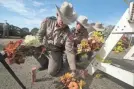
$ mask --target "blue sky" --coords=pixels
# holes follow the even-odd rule
[[[1,0],[0,1],[0,22],[4,22],[5,19],[11,24],[18,26],[22,28],[23,27],[27,27],[30,29],[32,29],[34,27],[40,27],[40,24],[43,19],[48,16],[55,16],[56,10],[55,5],[56,3],[59,7],[65,0]],[[79,14],[77,15],[84,15],[88,17],[90,23],[91,22],[98,22],[98,21],[103,23],[104,24],[116,24],[123,14],[128,7],[128,5],[123,1],[125,0],[66,0],[67,1],[72,3],[76,12]]]

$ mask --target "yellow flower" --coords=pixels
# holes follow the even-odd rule
[[[88,45],[88,40],[87,39],[83,39],[80,44],[81,44],[82,48],[86,48]]]
[[[62,75],[60,78],[61,81],[65,79],[64,75],[63,77]]]
[[[72,78],[73,77],[71,73],[67,73],[63,76],[68,79],[68,78]]]
[[[79,84],[80,89],[82,89],[82,87],[86,84],[85,81],[81,80],[80,80],[78,84]]]
[[[77,52],[79,55],[82,51],[82,49],[78,49]]]
[[[97,75],[94,77],[99,78],[103,75],[101,74],[95,74]]]

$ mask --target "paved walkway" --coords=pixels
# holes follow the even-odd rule
[[[15,64],[11,65],[10,66],[16,74],[24,84],[27,88],[28,89],[57,89],[55,88],[57,83],[57,82],[59,78],[60,77],[52,77],[47,74],[47,70],[42,71],[37,74],[38,82],[34,84],[36,85],[31,85],[31,68],[37,65],[39,65],[39,64],[34,57],[27,57],[27,59],[25,63],[20,65]],[[106,74],[104,74],[104,76],[102,78],[98,79],[94,78],[96,77],[88,76],[86,82],[87,80],[87,87],[84,89],[134,89],[134,88],[114,78]],[[0,64],[0,89],[21,89],[21,88],[17,83],[7,71],[1,63]],[[4,44],[10,40],[4,40],[0,39],[0,44]],[[65,72],[67,68],[65,67],[62,72],[63,73]],[[113,56],[113,54],[110,55]]]

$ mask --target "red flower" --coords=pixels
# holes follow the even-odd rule
[[[21,40],[16,41],[20,44],[24,41],[22,40]]]
[[[47,49],[43,47],[42,50],[42,52],[45,52],[46,50]]]
[[[21,44],[21,48],[24,48],[26,46],[22,45]]]

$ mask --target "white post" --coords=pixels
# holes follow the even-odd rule
[[[117,43],[123,35],[124,34],[110,34],[109,36],[102,47],[101,48],[97,54],[98,56],[99,54],[100,58],[105,60],[106,58],[112,50],[113,48]],[[129,12],[129,10],[128,8],[120,20],[115,27],[111,33],[113,32],[117,32],[130,31],[131,33],[132,29],[132,28],[128,22],[128,18],[129,14],[128,16]],[[92,62],[91,60],[91,62],[88,68],[87,68],[89,72],[89,74],[91,74],[92,75],[95,71],[96,69],[94,67],[95,65],[96,67],[99,61],[97,62],[95,57]]]
[[[134,32],[134,22],[133,24],[134,20],[133,18],[134,8],[134,3],[132,3],[134,2],[130,3],[130,7],[129,7],[121,18],[119,22],[117,24],[105,42],[105,43],[101,48],[94,59],[91,62],[87,68],[88,72],[90,75],[94,74],[94,73],[97,69],[102,71],[122,81],[132,86],[134,86],[134,73],[128,71],[112,65],[110,64],[100,62],[102,61],[97,60],[98,56],[99,56],[100,59],[104,61],[112,50],[117,43],[123,35],[124,34],[112,34],[112,33],[121,32]],[[134,51],[134,46],[133,46],[129,53],[129,54],[126,55],[126,58],[128,58],[128,56],[132,56],[132,54]]]
[[[128,52],[124,57],[124,59],[131,60],[133,60],[134,62],[134,46],[132,46],[130,50]]]

